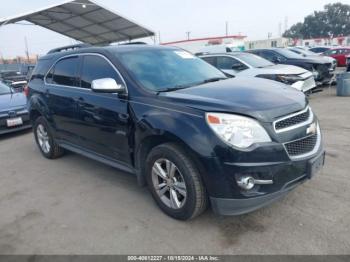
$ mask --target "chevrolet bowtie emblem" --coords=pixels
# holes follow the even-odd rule
[[[306,132],[307,135],[312,134],[316,134],[317,132],[317,127],[316,123],[311,124],[307,129]]]

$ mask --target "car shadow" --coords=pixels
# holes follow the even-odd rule
[[[24,135],[31,133],[32,133],[32,128],[27,129],[18,131],[15,131],[13,132],[0,135],[0,143],[3,140],[11,139],[14,138]]]

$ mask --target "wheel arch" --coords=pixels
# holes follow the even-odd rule
[[[185,152],[187,153],[190,158],[195,164],[200,174],[203,172],[204,168],[201,163],[198,156],[193,149],[189,146],[180,138],[173,134],[165,131],[162,135],[151,135],[143,139],[140,143],[135,152],[134,159],[135,166],[139,185],[144,186],[146,185],[145,174],[145,165],[147,157],[151,150],[160,145],[168,143],[176,144],[178,146]]]

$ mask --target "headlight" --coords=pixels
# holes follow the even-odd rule
[[[271,139],[263,127],[256,121],[250,118],[237,115],[220,113],[206,113],[206,120],[208,124],[215,133],[220,138],[225,142],[233,146],[243,149],[247,148],[256,143],[271,142]]]
[[[299,81],[301,81],[303,80],[302,77],[301,77],[297,75],[269,75],[265,74],[263,75],[258,75],[257,77],[263,78],[267,79],[281,82],[285,84],[291,85]]]

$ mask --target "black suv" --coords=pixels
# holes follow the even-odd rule
[[[316,173],[323,166],[324,158],[320,128],[316,117],[313,113],[304,94],[285,85],[269,80],[250,78],[227,79],[223,73],[202,60],[178,48],[141,45],[112,47],[92,47],[63,52],[57,51],[40,58],[29,83],[29,109],[34,128],[35,139],[41,152],[46,158],[53,159],[62,156],[66,149],[137,175],[139,185],[147,185],[160,208],[167,214],[177,219],[187,220],[201,214],[209,204],[219,214],[236,215],[253,211],[283,196]]]
[[[295,53],[287,49],[283,48],[272,48],[268,49],[258,49],[246,51],[260,56],[274,63],[279,64],[284,64],[298,66],[310,71],[313,72],[316,82],[321,85],[331,83],[333,75],[332,71],[334,71],[334,65],[330,62],[324,61],[324,57],[305,57],[301,55]]]

